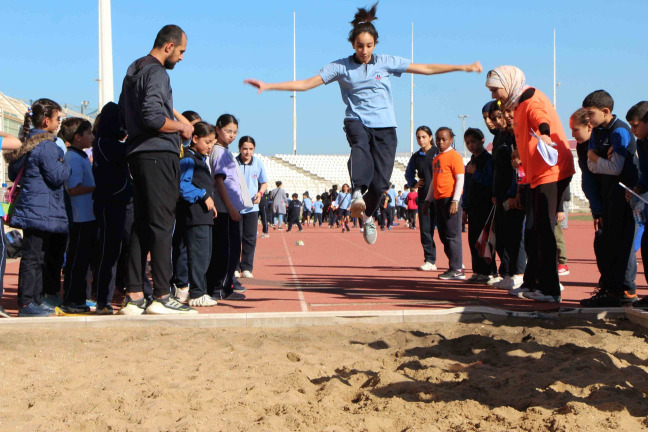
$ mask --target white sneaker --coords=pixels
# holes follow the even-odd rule
[[[189,296],[189,287],[179,288],[176,287],[174,297],[181,303],[185,304],[188,302]]]
[[[503,278],[499,276],[494,276],[496,277],[491,277],[489,281],[486,283],[490,286],[493,286],[494,284],[499,282],[503,280]]]
[[[358,190],[354,192],[349,208],[351,218],[352,217],[358,218],[362,217],[364,212],[366,209],[366,204],[362,196],[362,193]],[[374,243],[369,243],[372,244]]]
[[[492,284],[491,286],[498,289],[506,290],[510,290],[514,288],[514,282],[512,277],[508,276],[507,276],[500,281]]]
[[[434,263],[426,262],[418,268],[423,271],[435,271],[437,270],[437,266]]]
[[[215,306],[217,305],[217,301],[206,294],[204,294],[204,295],[198,298],[193,299],[189,299],[189,306],[192,307],[208,307]]]
[[[168,296],[161,298],[156,298],[146,309],[147,314],[157,315],[176,314],[196,314],[199,312],[177,301],[173,296],[168,295]]]
[[[239,278],[241,277],[241,273],[239,271],[235,271],[234,273],[234,277]]]
[[[242,278],[253,278],[253,274],[248,270],[244,270],[241,275]]]
[[[518,288],[522,285],[524,280],[523,275],[514,275],[512,278],[514,286],[511,288]]]

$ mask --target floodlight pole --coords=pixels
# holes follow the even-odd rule
[[[113,75],[112,41],[111,20],[111,9],[110,0],[98,0],[98,12],[99,24],[98,28],[99,38],[99,75],[98,79],[99,89],[98,112],[102,109],[105,104],[114,100]]]
[[[296,91],[293,91],[292,97],[293,101],[293,150],[292,154],[295,155],[297,154],[297,122],[296,99]],[[293,81],[296,81],[296,14],[297,13],[293,12]]]
[[[470,117],[468,116],[470,115],[459,115],[458,118],[460,118],[462,121],[462,129],[463,131],[462,135],[462,139],[465,135],[465,119]],[[463,141],[463,145],[464,159],[467,158],[467,154],[466,150],[465,139]]]

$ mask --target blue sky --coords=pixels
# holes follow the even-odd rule
[[[292,80],[292,28],[293,10],[297,16],[297,79],[315,76],[323,65],[353,52],[346,40],[355,9],[368,3],[349,1],[278,1],[219,2],[196,0],[182,4],[171,0],[139,1],[112,0],[115,99],[118,95],[127,65],[150,50],[157,30],[167,23],[179,24],[188,34],[189,42],[185,60],[170,72],[177,110],[193,109],[213,123],[220,114],[230,112],[239,118],[241,134],[254,136],[261,154],[288,153],[292,152],[292,104],[290,93],[270,92],[259,95],[241,82],[248,77],[270,82]],[[570,113],[578,107],[587,93],[603,87],[615,98],[615,111],[623,117],[630,105],[648,98],[648,47],[645,26],[648,7],[645,0],[629,0],[616,4],[600,1],[489,2],[479,1],[448,2],[383,0],[379,5],[376,26],[381,38],[375,52],[410,57],[410,29],[414,21],[415,62],[460,64],[480,60],[486,71],[501,64],[515,64],[525,72],[528,83],[552,97],[552,33],[555,26],[558,40],[558,111],[566,129]],[[0,70],[0,91],[12,96],[30,99],[49,97],[61,103],[76,104],[88,99],[92,108],[97,106],[97,0],[68,0],[63,3],[37,0],[25,3],[5,0],[2,14],[3,66]],[[484,74],[455,73],[441,76],[415,76],[415,125],[448,126],[460,134],[462,125],[457,115],[469,114],[466,125],[484,129],[479,109],[489,98]],[[298,94],[298,153],[347,153],[349,148],[342,130],[344,107],[337,83]],[[399,152],[409,151],[409,74],[392,81],[398,127]]]

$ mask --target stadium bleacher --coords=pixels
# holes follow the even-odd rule
[[[343,183],[350,183],[347,163],[350,155],[300,155],[278,154],[271,156],[258,154],[254,154],[261,159],[265,166],[269,179],[268,190],[274,189],[276,181],[282,181],[284,190],[290,194],[297,192],[301,198],[303,192],[308,191],[312,197],[330,189],[336,183],[340,189]],[[575,159],[576,174],[572,178],[571,187],[572,199],[569,203],[569,212],[589,212],[587,199],[582,191],[581,178],[581,173]],[[391,178],[391,183],[395,185],[396,190],[402,190],[405,180],[405,170],[410,158],[410,153],[401,153],[396,156],[393,172]],[[465,158],[464,163],[469,162]]]

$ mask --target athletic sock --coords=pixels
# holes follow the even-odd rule
[[[371,221],[372,220],[372,216],[367,216],[367,215],[363,213],[362,218],[363,216],[363,223],[365,224]]]
[[[358,189],[353,192],[352,199],[355,199],[363,197],[360,189]]]

